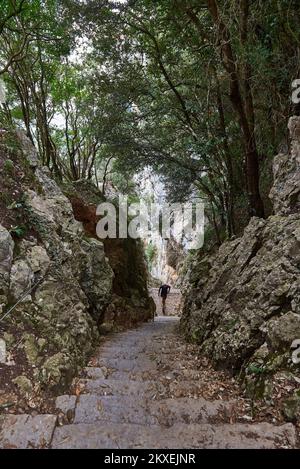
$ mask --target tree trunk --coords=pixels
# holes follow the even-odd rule
[[[218,7],[216,0],[207,0],[208,8],[215,23],[218,29],[219,42],[222,53],[222,59],[224,67],[228,73],[230,78],[230,99],[234,108],[237,112],[242,131],[245,149],[247,190],[250,212],[250,216],[264,217],[264,208],[259,189],[259,161],[254,132],[251,131],[252,123],[248,121],[246,110],[246,104],[242,96],[236,62],[231,45],[231,40],[229,32],[226,26],[220,17]]]
[[[233,168],[232,159],[227,136],[226,127],[224,108],[218,80],[216,75],[217,85],[217,105],[220,123],[220,127],[221,135],[223,139],[223,148],[225,156],[225,162],[227,170],[228,187],[228,191],[225,195],[225,200],[227,216],[227,228],[228,236],[231,237],[235,232],[235,222],[234,207],[235,189]]]

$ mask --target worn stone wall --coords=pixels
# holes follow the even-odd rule
[[[181,328],[188,339],[198,343],[202,351],[210,357],[216,365],[237,372],[243,369],[245,374],[245,380],[251,383],[252,378],[251,373],[256,373],[254,382],[268,381],[257,379],[257,374],[266,378],[281,370],[289,370],[299,376],[300,368],[291,361],[291,345],[294,339],[300,339],[300,117],[292,117],[289,122],[291,148],[289,153],[276,155],[274,162],[274,184],[270,195],[274,205],[274,214],[267,219],[252,218],[241,237],[225,243],[220,248],[214,255],[204,257],[196,256],[191,265],[184,283],[185,290]]]

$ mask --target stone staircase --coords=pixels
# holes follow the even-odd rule
[[[9,416],[14,422],[5,421],[1,435],[2,447],[100,448],[114,449],[137,448],[185,448],[290,448],[296,446],[296,433],[292,423],[278,426],[268,423],[240,423],[235,420],[235,414],[238,403],[234,400],[220,400],[210,401],[203,399],[190,397],[190,391],[197,383],[191,372],[186,380],[176,380],[174,391],[178,398],[165,397],[166,391],[163,378],[173,384],[173,377],[163,364],[170,360],[176,374],[176,365],[172,361],[174,350],[171,345],[175,343],[169,340],[175,333],[174,329],[178,319],[173,317],[158,317],[154,323],[147,323],[134,330],[114,335],[100,347],[90,366],[85,369],[84,375],[77,384],[82,392],[79,396],[67,395],[58,397],[56,403],[59,416],[44,415],[35,417],[23,416]],[[17,420],[21,417],[23,422]]]

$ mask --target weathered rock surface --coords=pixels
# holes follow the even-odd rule
[[[49,447],[56,424],[57,416],[53,415],[40,415],[33,417],[23,414],[25,415],[14,415],[0,416],[0,448],[5,449],[24,449],[45,448]]]
[[[109,449],[146,449],[150,448],[157,449],[267,449],[294,447],[296,443],[295,432],[290,423],[280,427],[275,427],[267,423],[263,423],[255,425],[243,424],[234,425],[225,424],[217,426],[210,424],[177,424],[170,428],[155,426],[144,426],[137,424],[104,424],[100,423],[69,425],[57,429],[54,436],[53,447],[57,449],[96,449],[100,448]]]
[[[13,258],[14,242],[10,234],[4,227],[0,225],[0,304],[5,302],[6,296],[8,292],[10,274]],[[1,306],[0,309],[1,312]]]
[[[0,340],[0,363],[5,363],[6,361],[6,344],[5,340],[1,339]]]
[[[184,260],[185,255],[183,247],[180,243],[177,242],[173,236],[168,239],[162,239],[158,238],[154,243],[153,247],[154,247],[153,255],[150,264],[150,271],[154,281],[157,279],[162,279],[166,283],[176,286],[179,279],[179,272]]]
[[[3,332],[14,339],[7,343],[8,352],[13,349],[18,367],[9,369],[9,376],[19,369],[19,376],[14,376],[16,388],[28,398],[29,386],[23,386],[26,380],[32,383],[32,389],[59,392],[68,386],[79,369],[84,366],[100,334],[98,326],[105,320],[106,311],[114,302],[114,272],[101,241],[90,236],[81,222],[75,218],[71,202],[52,177],[48,169],[40,166],[36,150],[22,132],[18,132],[16,142],[16,160],[15,165],[19,170],[17,181],[6,179],[8,200],[14,192],[16,199],[10,205],[3,203],[0,208],[6,211],[7,228],[0,225],[0,314],[13,308],[5,320]],[[125,292],[121,291],[118,299],[121,304],[131,302],[132,309],[124,308],[122,325],[127,326],[132,321],[137,322],[152,317],[152,309],[147,290],[142,290],[140,308],[134,309],[133,298],[141,284],[146,285],[147,277],[145,269],[134,270],[137,265],[144,262],[142,251],[137,249],[133,240],[130,254],[126,252],[126,248],[119,252],[118,264],[123,266],[118,281],[127,282],[128,288]],[[128,278],[126,265],[134,250],[131,261],[132,281]],[[118,322],[116,313],[110,319],[111,326]],[[3,146],[1,156],[1,165],[7,152]],[[127,279],[121,279],[124,271]],[[101,194],[94,189],[100,199]],[[23,224],[18,226],[20,218]]]
[[[56,408],[66,414],[70,411],[75,411],[76,403],[76,396],[72,395],[62,395],[57,398],[55,404]]]
[[[25,165],[29,165],[31,173],[31,185],[21,186],[22,196],[22,207],[25,211],[32,234],[28,237],[17,241],[17,248],[13,257],[14,243],[8,231],[1,227],[0,251],[1,255],[1,267],[0,276],[3,292],[7,296],[10,306],[19,302],[7,320],[8,324],[18,318],[17,330],[25,330],[19,348],[23,348],[28,364],[38,366],[30,379],[49,389],[57,389],[67,386],[71,381],[78,368],[84,364],[98,336],[96,321],[109,303],[111,296],[113,273],[105,257],[102,242],[86,238],[81,223],[75,220],[71,203],[51,177],[48,169],[39,166],[37,153],[21,132],[19,136]]]
[[[16,260],[12,266],[10,274],[10,290],[9,290],[12,300],[16,302],[28,291],[29,292],[27,296],[25,296],[24,301],[31,301],[30,289],[32,285],[33,277],[33,273],[28,263],[24,259]]]
[[[289,123],[291,139],[291,152],[286,155],[279,155],[275,158],[274,171],[274,185],[271,195],[274,205],[274,214],[266,220],[252,218],[242,237],[223,244],[213,256],[197,257],[191,266],[186,281],[190,285],[186,292],[181,327],[187,338],[199,344],[202,351],[211,357],[216,365],[237,371],[247,363],[246,378],[251,380],[251,372],[257,382],[255,373],[273,374],[280,369],[288,369],[297,375],[300,371],[299,366],[292,364],[290,347],[294,339],[300,338],[300,207],[299,203],[300,187],[300,117],[293,117]]]
[[[273,173],[274,171],[274,184],[269,197],[272,199],[275,213],[282,215],[286,215],[300,212],[300,179],[299,175],[300,169],[300,128],[299,117],[295,116],[290,119],[288,126],[290,132],[291,142],[291,149],[289,153],[285,154],[281,153],[276,156],[274,160]]]
[[[81,246],[82,260],[81,267],[80,284],[87,297],[92,308],[93,317],[97,320],[102,319],[102,316],[112,297],[112,290],[113,272],[105,257],[104,246],[98,240],[92,239],[82,241]]]
[[[153,300],[149,296],[147,285],[148,276],[142,243],[138,240],[129,239],[115,239],[105,238],[103,242],[105,255],[113,272],[112,285],[112,293],[110,302],[104,313],[100,316],[103,323],[102,330],[111,331],[115,326],[126,327],[136,324],[140,321],[145,321],[153,317],[155,306]],[[82,180],[75,183],[71,187],[66,187],[65,191],[71,202],[76,220],[80,221],[89,237],[89,242],[97,241],[96,228],[99,218],[96,214],[97,206],[103,201],[103,197],[89,181]],[[84,271],[84,278],[83,285],[90,285],[90,295],[86,294],[97,308],[101,307],[100,294],[93,295],[93,285],[105,285],[105,278],[109,279],[107,273],[94,268],[97,264],[96,258],[93,265],[93,261],[89,263],[90,267]]]

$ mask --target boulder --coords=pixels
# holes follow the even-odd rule
[[[12,266],[10,276],[10,295],[14,302],[18,301],[23,297],[22,301],[31,301],[31,294],[30,290],[34,280],[33,273],[27,261],[22,259],[18,259]]]
[[[82,265],[84,273],[79,281],[92,304],[98,304],[93,314],[96,319],[106,323],[110,328],[127,327],[142,321],[152,318],[155,306],[153,300],[149,296],[147,285],[148,277],[142,244],[139,240],[127,239],[113,239],[107,238],[103,240],[105,258],[111,268],[111,272],[103,263],[103,255],[99,249],[102,244],[97,237],[96,230],[98,218],[96,212],[97,205],[103,202],[103,196],[95,186],[89,181],[78,181],[64,191],[71,201],[75,217],[79,221],[83,223],[86,236],[80,246],[81,252],[84,253]],[[112,289],[108,306],[103,309],[103,300],[99,301],[99,283],[106,298],[105,291],[109,285]],[[86,267],[85,260],[90,257],[96,251],[96,259]],[[92,243],[93,239],[97,243]]]
[[[30,248],[26,254],[27,261],[30,267],[34,274],[38,273],[42,275],[43,276],[45,275],[50,265],[50,259],[45,248],[41,246],[37,245],[35,245]]]
[[[24,154],[26,158],[26,160],[31,168],[34,169],[40,165],[39,161],[38,154],[35,148],[32,144],[30,140],[26,135],[24,131],[18,130],[17,129],[16,134],[17,138],[20,143],[21,146]]]
[[[291,311],[290,311],[280,317],[276,318],[268,322],[267,341],[271,350],[286,350],[291,347],[293,341],[300,338],[300,315]]]

